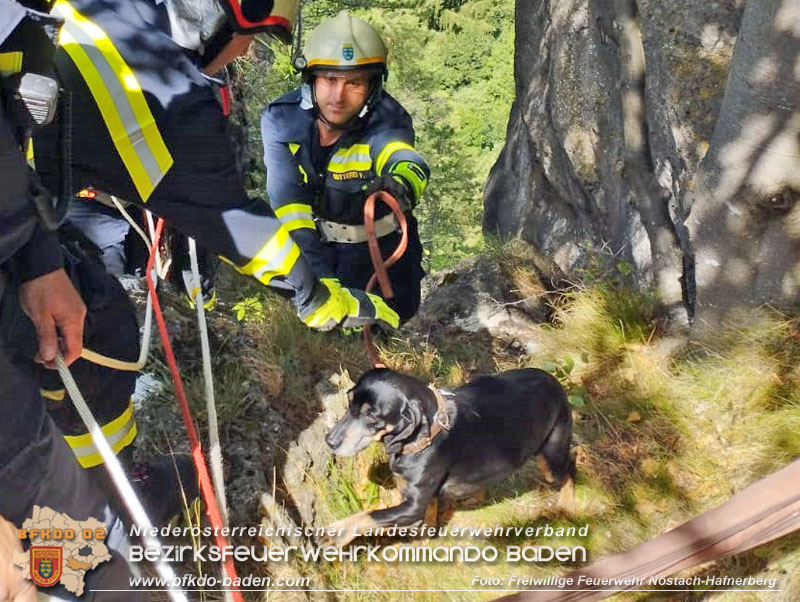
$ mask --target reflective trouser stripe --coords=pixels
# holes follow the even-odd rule
[[[65,0],[59,0],[53,10],[65,19],[65,24],[61,30],[60,43],[80,72],[90,90],[103,118],[112,140],[143,202],[147,200],[172,165],[173,160],[163,140],[134,73],[102,29],[79,13]]]
[[[65,400],[65,389],[50,390],[40,389],[40,394],[46,399],[53,401],[59,402]]]
[[[269,283],[274,277],[288,275],[294,266],[300,255],[300,249],[291,238],[288,231],[285,227],[281,226],[251,261],[244,266],[236,269],[241,273],[253,276],[265,285]]]
[[[392,142],[386,145],[380,153],[376,161],[375,173],[379,175],[383,175],[383,169],[389,159],[393,153],[402,150],[414,150],[412,146],[407,143],[400,141]]]
[[[287,230],[291,231],[303,228],[316,229],[311,206],[307,204],[297,203],[293,203],[282,206],[275,210],[275,214]]]
[[[112,450],[116,454],[129,445],[135,438],[137,431],[132,402],[129,402],[128,406],[122,414],[102,427],[103,432],[107,438]],[[103,459],[92,440],[91,435],[87,434],[72,436],[65,435],[64,439],[72,450],[81,466],[85,468],[91,468],[103,464]]]

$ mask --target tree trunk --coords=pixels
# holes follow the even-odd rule
[[[800,43],[800,17],[796,0],[751,0],[742,18],[742,3],[681,0],[517,0],[515,73],[517,94],[509,122],[506,145],[492,171],[485,192],[484,232],[527,240],[569,272],[587,268],[593,276],[628,276],[638,287],[655,289],[675,320],[685,321],[696,306],[701,321],[717,321],[729,306],[770,302],[783,306],[797,304],[800,218],[793,209],[797,184],[799,74],[796,65]],[[741,38],[732,57],[741,19]]]
[[[747,5],[731,66],[724,99],[709,150],[700,167],[695,188],[687,196],[693,201],[687,224],[695,250],[698,324],[714,326],[722,321],[736,308],[768,303],[780,307],[797,306],[800,301],[800,206],[797,202],[800,188],[800,4],[795,0],[751,0]]]

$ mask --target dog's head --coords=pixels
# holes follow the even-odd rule
[[[399,453],[405,444],[430,433],[430,425],[426,410],[432,394],[425,385],[411,377],[386,369],[373,369],[364,374],[353,389],[348,392],[349,406],[346,414],[326,436],[326,441],[334,453],[341,456],[351,456],[366,448],[373,441],[384,441],[389,453]]]

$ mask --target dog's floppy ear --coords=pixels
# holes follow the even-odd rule
[[[419,431],[417,437],[429,436],[430,432],[430,427],[428,419],[423,410],[423,405],[421,401],[415,398],[405,400],[401,409],[400,416],[395,432],[386,435],[383,439],[386,446],[387,452],[391,454],[400,452],[408,440],[414,435],[415,431]]]

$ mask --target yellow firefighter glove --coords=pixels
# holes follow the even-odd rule
[[[350,328],[377,323],[382,323],[396,329],[399,325],[399,316],[377,295],[369,294],[357,289],[349,289],[342,287],[337,278],[321,278],[320,283],[320,292],[315,297],[316,302],[312,304],[313,309],[305,315],[301,314],[301,318],[307,326],[320,330],[329,330],[339,326]]]

